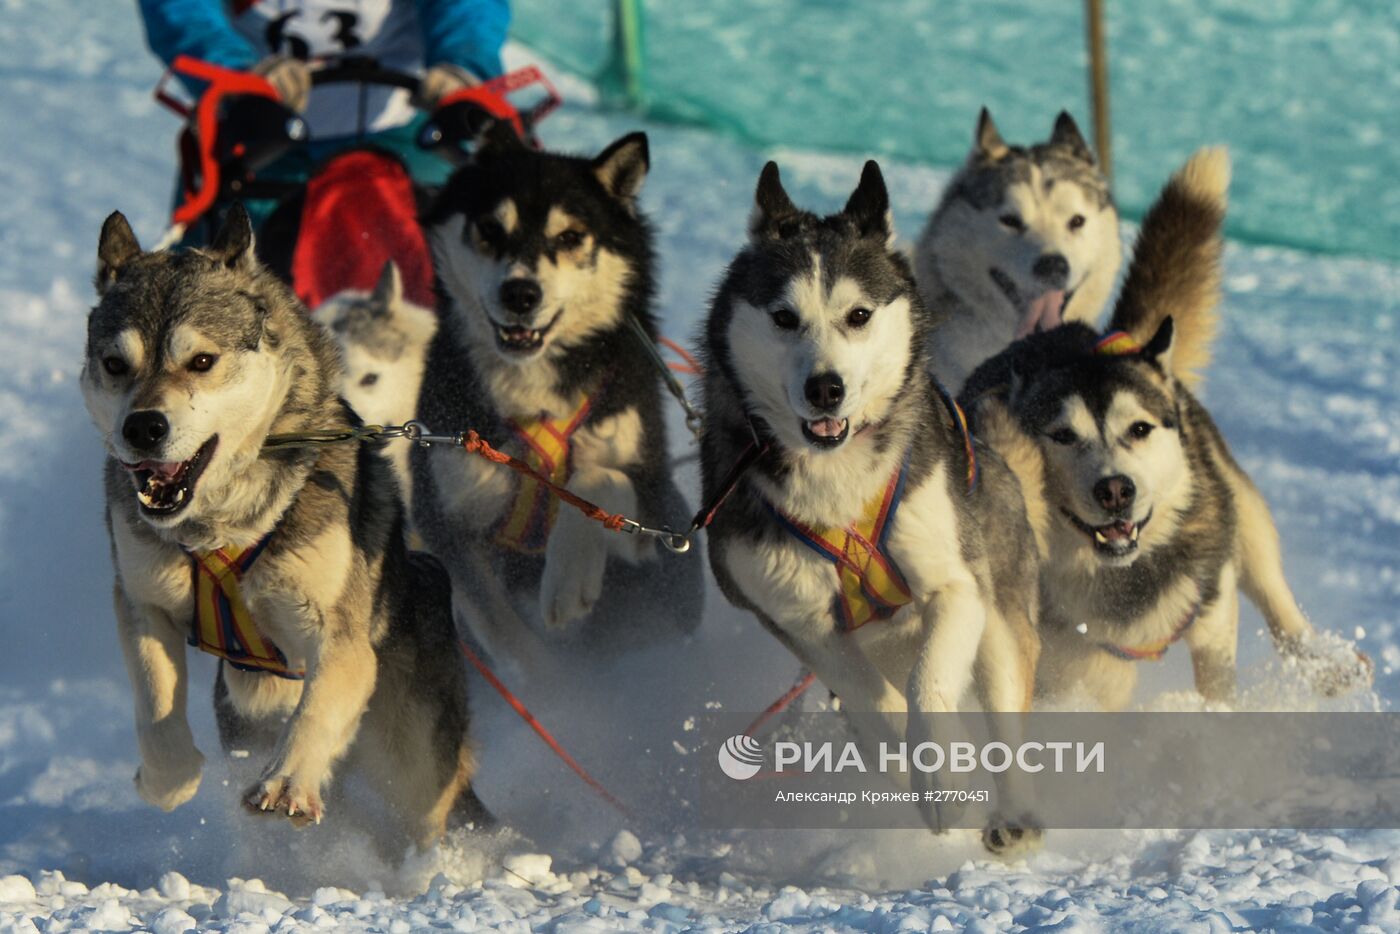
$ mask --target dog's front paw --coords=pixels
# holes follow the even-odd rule
[[[601,597],[607,558],[607,545],[598,539],[597,531],[582,516],[561,515],[548,543],[540,593],[541,610],[546,628],[558,631],[586,617]]]
[[[324,810],[318,786],[296,780],[293,776],[280,775],[262,780],[247,791],[244,796],[244,805],[255,814],[283,814],[299,827],[321,822]]]
[[[1337,697],[1355,690],[1368,688],[1374,680],[1374,663],[1370,657],[1351,643],[1335,637],[1314,639],[1292,648],[1288,654],[1292,654],[1317,693],[1325,697]]]
[[[991,853],[1002,858],[1013,858],[1036,851],[1043,845],[1044,831],[1034,817],[1025,814],[1016,819],[1010,819],[1001,815],[994,815],[982,832],[982,841],[985,848]]]
[[[201,780],[204,757],[194,748],[177,763],[156,765],[143,762],[134,776],[134,782],[137,792],[144,801],[167,812],[171,811],[191,799],[198,790]]]
[[[1329,659],[1319,664],[1312,678],[1315,690],[1325,697],[1337,697],[1355,690],[1369,688],[1374,682],[1374,662],[1366,653],[1356,648],[1352,658]]]

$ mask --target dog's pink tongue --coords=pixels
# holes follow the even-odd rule
[[[149,471],[159,478],[166,479],[173,478],[182,466],[184,462],[160,462],[147,460],[130,467],[133,471]]]
[[[1128,538],[1131,534],[1133,530],[1133,523],[1125,521],[1120,521],[1109,526],[1104,527],[1099,530],[1107,540],[1114,541]]]
[[[1027,336],[1036,332],[1053,329],[1062,323],[1062,312],[1066,292],[1062,290],[1048,290],[1030,301],[1016,334],[1017,339]]]
[[[842,423],[836,419],[829,417],[809,422],[809,429],[816,435],[820,437],[836,437],[840,435],[843,429]]]

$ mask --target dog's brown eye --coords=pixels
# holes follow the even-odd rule
[[[858,307],[851,310],[846,317],[847,324],[851,327],[856,328],[861,328],[869,321],[873,313],[871,309],[864,307]]]
[[[188,369],[194,372],[208,372],[214,365],[217,360],[217,356],[212,354],[204,353],[194,355],[188,365]]]
[[[109,356],[102,359],[102,366],[107,373],[113,376],[121,376],[129,373],[129,366],[123,358],[116,356]]]
[[[1077,442],[1077,437],[1073,431],[1067,428],[1063,428],[1048,434],[1048,436],[1054,443],[1062,445],[1071,445]]]
[[[1069,220],[1067,226],[1070,231],[1076,231],[1082,228],[1086,224],[1086,219],[1083,215],[1075,214]]]
[[[574,249],[578,247],[583,243],[584,237],[583,233],[576,229],[567,229],[555,237],[555,243],[556,249],[565,251]]]
[[[359,386],[367,387],[375,385],[380,375],[376,373],[368,373],[361,378],[359,382]]]
[[[1000,223],[1007,228],[1017,232],[1025,231],[1025,225],[1022,219],[1019,215],[1012,213],[1008,213],[1002,215],[999,219]]]
[[[1137,421],[1130,426],[1129,433],[1133,439],[1140,440],[1149,436],[1156,426],[1144,421]]]
[[[785,307],[781,307],[771,312],[771,318],[774,325],[780,329],[789,331],[797,329],[800,323],[798,316],[792,309]]]
[[[496,244],[503,240],[505,236],[505,230],[501,223],[493,217],[484,217],[477,220],[476,229],[478,236],[487,243]]]

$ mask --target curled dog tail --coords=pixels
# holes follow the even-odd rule
[[[1175,338],[1171,359],[1173,374],[1194,388],[1208,363],[1218,322],[1217,311],[1221,290],[1222,227],[1226,210],[1231,165],[1225,147],[1208,147],[1198,150],[1172,177],[1145,216],[1135,244],[1133,259],[1110,323],[1110,330],[1125,330],[1141,344],[1147,344],[1168,315],[1173,319]]]

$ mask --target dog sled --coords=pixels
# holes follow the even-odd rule
[[[258,258],[287,281],[309,309],[345,289],[371,290],[388,260],[399,266],[407,299],[427,307],[434,307],[432,258],[418,217],[451,169],[469,157],[473,141],[493,123],[506,123],[529,145],[536,146],[535,126],[562,103],[557,90],[538,67],[529,66],[452,94],[391,137],[397,147],[385,144],[386,133],[370,135],[361,116],[359,141],[312,142],[304,117],[281,102],[272,86],[259,76],[183,56],[176,59],[155,90],[156,100],[187,121],[178,139],[179,173],[177,197],[164,245],[204,243],[234,202],[244,203],[259,229]],[[384,67],[371,59],[349,57],[325,62],[312,72],[312,87],[336,85],[359,88],[362,96],[375,87],[416,94],[419,77]],[[205,84],[204,93],[191,105],[170,92],[176,76]]]

